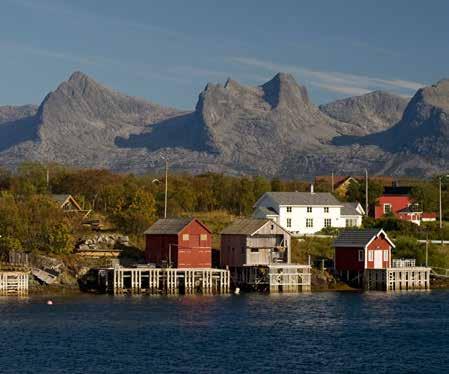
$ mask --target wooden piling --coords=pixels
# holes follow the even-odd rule
[[[188,269],[166,268],[155,268],[143,267],[131,268],[115,267],[117,268],[103,269],[99,270],[112,272],[112,287],[108,287],[108,291],[115,293],[121,293],[125,291],[135,293],[140,293],[144,291],[150,293],[157,293],[161,292],[169,294],[173,294],[178,293],[182,285],[184,293],[193,293],[198,290],[203,293],[225,293],[229,292],[230,286],[230,277],[229,270],[217,269]],[[129,287],[125,286],[125,278],[129,280]]]

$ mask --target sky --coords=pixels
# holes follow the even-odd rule
[[[319,104],[376,90],[383,90],[409,97],[421,87],[449,77],[449,40],[449,1],[381,0],[376,1],[294,0],[184,0],[2,0],[0,7],[0,105],[39,104],[45,96],[75,71],[82,71],[102,84],[132,96],[138,96],[157,103],[182,109],[193,109],[200,92],[208,82],[224,83],[229,76],[246,85],[261,85],[280,71],[292,73],[299,83],[306,86],[313,102]]]

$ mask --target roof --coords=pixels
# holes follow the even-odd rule
[[[330,193],[326,192],[317,192],[313,193],[309,192],[268,192],[264,194],[269,196],[280,205],[335,205],[339,206],[343,205]]]
[[[338,237],[335,240],[333,244],[334,247],[355,247],[359,248],[361,247],[365,247],[376,237],[383,232],[387,241],[394,247],[394,243],[391,241],[383,230],[384,229],[366,229],[364,230],[348,230],[342,231]]]
[[[407,187],[403,186],[397,187],[399,186],[395,186],[393,187],[384,187],[384,190],[383,195],[408,195],[411,193],[412,187]]]
[[[362,214],[357,211],[357,206],[358,208],[359,204],[358,202],[346,202],[341,204],[343,205],[343,206],[341,210],[341,215],[344,216],[361,216]]]
[[[72,195],[66,194],[52,194],[51,196],[53,200],[57,201],[56,202],[60,203],[60,205],[64,204],[64,202]]]
[[[172,218],[168,219],[160,219],[157,221],[149,228],[143,234],[172,234],[176,235],[189,224],[193,221],[196,221],[202,225],[206,230],[210,232],[210,230],[202,223],[198,220],[194,218]]]
[[[68,201],[66,200],[70,200],[71,202],[75,207],[77,209],[81,211],[82,211],[82,209],[78,202],[76,201],[72,195],[68,194],[52,194],[51,197],[55,202],[59,203],[60,207],[64,207],[62,206]]]
[[[365,182],[365,176],[358,175],[348,176],[334,175],[333,177],[330,175],[324,175],[322,176],[315,176],[315,183],[319,183],[321,182],[331,184],[333,178],[334,182],[334,186],[336,187],[343,183],[350,178],[351,178],[359,182]],[[369,176],[369,181],[376,182],[380,183],[385,186],[392,185],[394,181],[394,178],[390,176]]]
[[[262,207],[258,207],[257,210],[266,215],[274,215],[278,216],[278,212],[273,208],[272,207],[268,207],[260,206]]]
[[[420,213],[422,212],[422,208],[418,205],[420,204],[413,204],[409,206],[402,209],[398,211],[398,214],[418,213]]]
[[[220,234],[241,235],[252,235],[262,227],[268,222],[275,224],[277,224],[271,220],[267,219],[247,218],[242,219],[237,219],[223,230]]]

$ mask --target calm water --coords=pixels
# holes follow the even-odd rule
[[[395,294],[379,293],[320,293],[293,295],[251,295],[208,297],[135,297],[85,296],[70,298],[54,298],[54,306],[47,306],[44,299],[32,298],[21,300],[0,298],[0,373],[7,373],[169,373],[286,372],[290,373],[305,372],[447,372],[449,368],[449,292],[445,291]]]

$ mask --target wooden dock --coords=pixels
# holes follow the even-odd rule
[[[199,292],[204,294],[219,293],[228,293],[230,289],[230,274],[228,270],[205,268],[163,268],[141,267],[114,267],[116,268],[98,269],[98,285],[100,290],[116,294],[124,293],[173,294],[179,293],[190,294]]]
[[[311,265],[287,264],[272,264],[270,265],[248,266],[239,267],[232,269],[233,283],[239,287],[258,291],[281,292],[299,292],[310,291],[311,287]]]
[[[19,295],[26,295],[28,292],[29,276],[27,272],[11,271],[0,271],[0,296]]]
[[[375,290],[392,291],[405,290],[430,289],[430,278],[431,268],[416,266],[414,260],[393,260],[392,267],[384,269],[366,269],[364,275],[364,288],[367,290]]]

